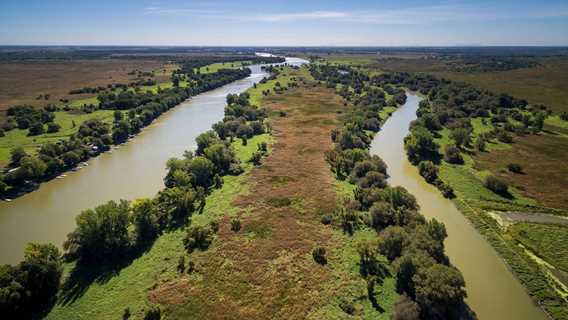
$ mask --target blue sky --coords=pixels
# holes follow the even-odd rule
[[[74,0],[0,0],[0,45],[34,44],[105,45],[291,45],[362,45],[366,46],[489,45],[568,45],[568,0],[512,1],[463,0],[459,1],[333,0],[303,0],[261,1],[249,0],[227,1],[223,0],[209,1],[98,0],[94,1]]]

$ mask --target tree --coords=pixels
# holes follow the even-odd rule
[[[196,139],[197,147],[196,154],[199,155],[203,154],[206,148],[207,148],[212,145],[220,142],[218,137],[215,131],[209,130],[199,135]]]
[[[24,147],[17,147],[11,150],[11,165],[14,166],[19,166],[21,158],[22,159],[28,156],[28,155],[23,148]]]
[[[195,225],[197,226],[192,226],[187,229],[185,239],[184,237],[184,242],[186,249],[190,252],[194,251],[195,249],[206,250],[209,246],[213,240],[213,233],[210,227],[203,226],[199,226]]]
[[[449,163],[454,164],[463,164],[464,160],[460,152],[459,148],[453,145],[446,145],[444,152],[444,160]]]
[[[450,134],[452,139],[455,141],[455,145],[459,148],[462,148],[463,146],[467,147],[470,143],[471,138],[470,136],[471,132],[469,129],[463,128],[457,128],[453,130],[452,130]]]
[[[463,303],[464,298],[466,297],[465,282],[461,273],[455,268],[440,264],[435,264],[428,268],[420,270],[413,278],[416,288],[416,301],[420,306],[427,319],[446,319],[455,318]]]
[[[189,167],[189,171],[192,178],[192,184],[195,186],[199,186],[207,189],[214,184],[215,168],[214,164],[210,160],[206,158],[201,156],[197,156],[191,160]]]
[[[378,231],[383,229],[390,225],[395,224],[396,217],[396,213],[393,207],[389,203],[382,201],[378,201],[373,204],[369,210],[370,218],[372,227]]]
[[[37,157],[32,156],[28,156],[21,159],[19,168],[17,171],[17,175],[20,180],[37,180],[41,178],[44,174],[47,168],[46,164],[42,160]]]
[[[56,246],[50,244],[46,245],[32,243],[27,245],[24,254],[24,260],[16,266],[4,265],[0,267],[0,312],[4,317],[16,319],[32,318],[31,315],[40,311],[46,307],[55,297],[59,288],[62,271],[61,255]]]
[[[129,205],[127,201],[121,200],[120,202],[110,201],[93,209],[84,210],[76,219],[77,227],[69,236],[63,247],[71,254],[76,255],[80,260],[87,261],[111,260],[115,258],[120,258],[127,248],[129,243],[128,231],[129,219]]]
[[[36,122],[29,127],[29,134],[30,136],[34,136],[42,134],[45,132],[43,123],[39,122]]]
[[[61,127],[59,124],[53,122],[49,122],[47,125],[47,132],[50,133],[55,133],[59,131]]]
[[[406,139],[405,137],[405,148],[410,161],[414,163],[417,163],[422,160],[433,160],[437,158],[439,154],[438,152],[439,146],[435,141],[431,133],[423,127],[416,127]]]
[[[124,117],[122,112],[119,110],[115,110],[113,114],[114,118],[115,123],[116,122],[119,122],[123,120]]]
[[[159,212],[151,199],[142,199],[134,202],[131,209],[131,220],[134,227],[137,242],[142,243],[148,240],[154,239],[158,234],[160,227],[159,222]]]
[[[398,226],[390,226],[381,232],[380,236],[379,247],[378,245],[379,251],[391,261],[399,257],[402,253],[404,248],[408,245],[409,241],[408,239],[409,235],[402,227]]]
[[[421,161],[418,166],[419,172],[422,177],[429,183],[432,183],[438,180],[438,167],[434,165],[434,163],[430,161]]]
[[[507,183],[492,175],[489,176],[485,178],[484,185],[485,187],[496,193],[504,196],[508,195],[508,187]]]

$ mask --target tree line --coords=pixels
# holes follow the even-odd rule
[[[437,186],[446,197],[453,197],[453,189],[437,177],[438,170],[437,165],[441,160],[458,165],[464,164],[462,153],[471,151],[485,152],[487,143],[496,141],[512,144],[515,135],[538,134],[543,130],[545,119],[550,113],[544,105],[531,106],[525,99],[518,99],[507,94],[497,94],[476,88],[470,85],[437,78],[429,75],[401,73],[385,73],[372,78],[372,81],[380,85],[392,85],[404,87],[422,94],[427,97],[419,103],[418,119],[412,123],[410,133],[405,139],[405,146],[409,160],[419,167],[420,174],[429,182]],[[492,175],[484,183],[487,188],[500,195],[509,196],[507,184]],[[442,151],[435,139],[441,137],[440,131],[445,128],[449,130],[451,142]],[[473,118],[480,118],[482,125],[491,126],[490,131],[475,135],[472,123]]]
[[[197,94],[220,87],[226,84],[250,76],[250,69],[223,69],[218,72],[197,76],[193,85],[183,88],[177,87],[161,90],[156,93],[150,92],[142,92],[138,93],[129,91],[118,93],[104,93],[99,95],[100,104],[99,108],[123,111],[127,111],[127,117],[120,112],[115,112],[115,118],[113,124],[109,125],[100,120],[90,120],[81,124],[77,132],[67,140],[62,140],[55,143],[46,143],[39,148],[37,155],[31,155],[25,152],[23,148],[16,148],[11,151],[11,161],[0,176],[0,195],[15,194],[35,187],[39,183],[54,178],[59,174],[72,168],[78,164],[109,149],[111,145],[123,143],[132,135],[139,133],[142,128],[148,125],[163,113],[190,97]],[[9,109],[9,116],[18,119],[31,119],[21,121],[26,123],[33,121],[42,127],[44,121],[53,121],[54,115],[51,111],[19,106]]]
[[[340,128],[332,132],[331,137],[335,147],[326,153],[326,159],[338,179],[345,180],[355,185],[354,200],[349,200],[333,215],[322,218],[322,223],[331,223],[343,229],[346,234],[352,234],[365,226],[377,230],[378,241],[366,241],[360,244],[358,250],[360,258],[360,271],[368,285],[368,297],[373,305],[377,304],[374,289],[392,270],[396,278],[396,289],[401,295],[401,299],[396,305],[393,319],[445,319],[456,318],[468,309],[463,301],[466,296],[465,283],[461,272],[451,265],[445,253],[443,240],[447,237],[445,226],[434,219],[427,221],[419,212],[419,207],[415,198],[402,187],[390,187],[387,182],[387,167],[380,157],[368,153],[373,133],[380,131],[380,124],[376,127],[370,127],[365,125],[367,119],[379,116],[376,112],[390,104],[375,92],[369,95],[376,98],[353,100],[357,102],[349,112]],[[312,74],[316,79],[333,83],[340,83],[351,88],[351,83],[359,83],[360,87],[370,91],[377,90],[368,84],[371,79],[360,82],[361,76],[350,70],[340,76],[332,70],[335,66],[312,66]],[[385,265],[378,254],[384,255],[390,264]],[[347,313],[354,308],[340,307]],[[367,92],[362,90],[361,94],[366,96]]]
[[[223,176],[241,174],[244,170],[230,143],[238,137],[244,145],[247,140],[270,129],[265,122],[266,111],[250,104],[248,93],[238,95],[228,94],[224,119],[215,125],[214,129],[201,134],[196,138],[197,146],[196,152],[186,151],[182,158],[172,158],[166,163],[167,173],[164,179],[165,188],[154,197],[130,202],[125,200],[111,201],[80,213],[76,218],[76,229],[69,234],[64,244],[64,255],[53,245],[29,244],[25,252],[25,260],[16,266],[5,265],[0,268],[0,311],[5,316],[16,318],[30,317],[46,310],[54,303],[59,289],[62,275],[62,264],[66,261],[77,261],[75,268],[94,263],[105,265],[117,265],[122,260],[145,248],[164,232],[178,228],[186,228],[186,235],[183,241],[188,252],[207,249],[219,227],[217,221],[206,226],[191,225],[191,214],[203,210],[209,192],[223,185]],[[88,122],[78,131],[91,136],[108,136],[109,128]],[[257,151],[263,156],[267,151],[267,144],[260,144]],[[157,311],[151,308],[150,313]]]

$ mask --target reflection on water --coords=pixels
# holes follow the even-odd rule
[[[452,262],[464,275],[468,297],[467,302],[481,320],[490,319],[504,319],[527,320],[546,319],[545,315],[532,301],[520,283],[509,271],[504,263],[492,248],[481,236],[455,206],[452,201],[444,198],[434,186],[427,184],[419,174],[417,169],[408,162],[404,148],[403,139],[408,134],[410,122],[416,119],[416,111],[421,98],[412,94],[408,94],[408,99],[405,105],[396,110],[373,140],[370,153],[379,155],[388,165],[389,183],[394,186],[403,186],[416,197],[421,209],[421,213],[428,218],[435,218],[445,224],[449,237],[445,240],[446,252]]]
[[[267,75],[257,66],[250,66],[252,73],[250,77],[234,82],[223,87],[194,97],[164,114],[131,141],[117,149],[90,160],[88,166],[76,172],[68,172],[66,178],[53,180],[41,185],[39,189],[12,201],[0,203],[0,264],[18,262],[23,256],[23,249],[28,242],[52,243],[60,245],[75,227],[75,216],[84,210],[111,200],[151,197],[162,188],[166,160],[172,157],[181,156],[185,150],[195,148],[195,138],[223,118],[226,94],[242,93]],[[305,59],[287,58],[287,63],[297,65],[305,63]]]

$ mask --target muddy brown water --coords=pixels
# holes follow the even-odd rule
[[[481,320],[491,319],[500,320],[530,320],[547,319],[546,315],[531,299],[524,288],[508,269],[504,262],[490,245],[475,229],[456,207],[453,202],[443,197],[435,187],[426,183],[419,174],[417,168],[411,165],[407,159],[404,149],[403,139],[408,134],[410,122],[416,119],[416,111],[421,97],[409,93],[407,102],[394,112],[374,139],[371,146],[371,153],[378,155],[387,163],[389,176],[389,183],[393,186],[402,186],[415,196],[421,208],[421,213],[429,219],[434,218],[444,223],[448,233],[448,237],[445,242],[446,252],[453,264],[462,272],[466,282],[466,289],[468,294],[467,303]]]
[[[250,66],[252,73],[248,78],[236,81],[215,90],[198,95],[165,113],[131,141],[110,152],[105,153],[89,161],[87,166],[76,172],[67,172],[65,178],[52,180],[41,185],[39,189],[9,202],[0,201],[0,264],[16,263],[22,259],[24,246],[30,242],[62,244],[66,237],[75,227],[75,217],[82,211],[112,200],[126,199],[131,200],[155,195],[163,186],[163,178],[166,173],[165,163],[169,158],[181,156],[185,150],[194,149],[196,136],[210,129],[212,125],[223,118],[226,98],[227,94],[241,93],[260,81],[267,74],[257,65]],[[304,64],[305,60],[294,58],[287,58],[287,63],[294,65]]]

